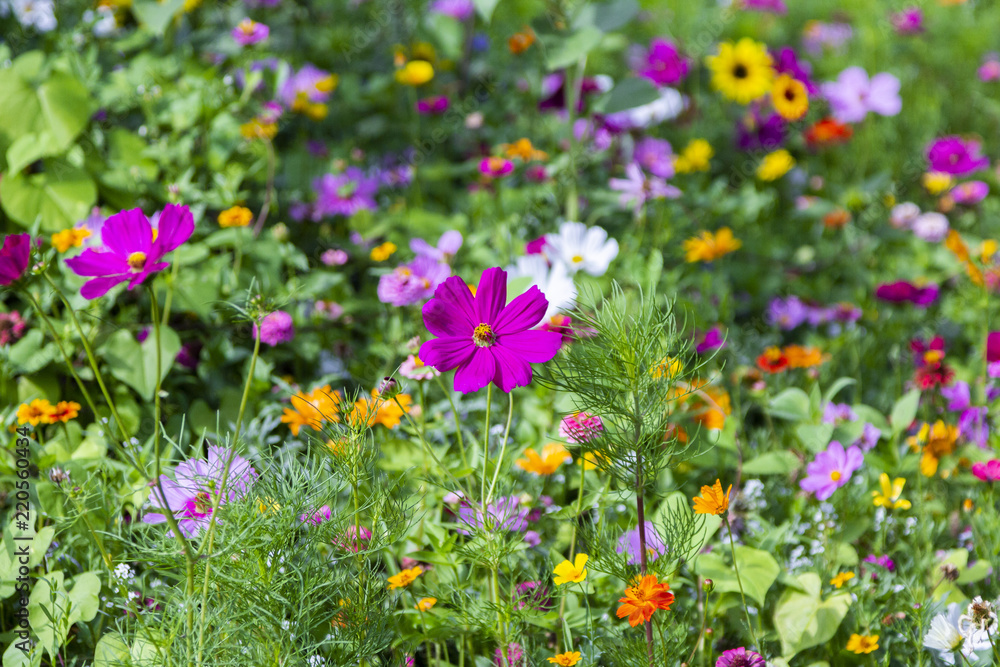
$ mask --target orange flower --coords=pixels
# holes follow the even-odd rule
[[[773,346],[767,348],[756,360],[757,365],[760,369],[769,373],[776,373],[784,371],[788,367],[789,363],[787,358],[780,348]]]
[[[831,118],[825,118],[817,122],[806,131],[804,136],[808,144],[812,147],[823,147],[847,141],[851,138],[853,131],[849,125],[843,124]]]
[[[515,463],[523,470],[539,475],[550,475],[556,472],[563,463],[571,461],[571,457],[567,450],[559,443],[548,443],[542,448],[541,456],[531,447],[524,452],[525,458],[517,459]]]
[[[285,408],[280,422],[288,424],[293,435],[297,436],[302,426],[308,426],[317,431],[321,430],[324,421],[338,422],[338,417],[340,397],[338,393],[332,391],[329,385],[325,385],[310,392],[296,394],[291,398],[292,408]]]
[[[787,360],[789,368],[807,368],[821,365],[826,359],[819,349],[814,347],[805,347],[798,345],[790,345],[783,348],[782,353]]]
[[[659,583],[656,575],[647,575],[633,581],[633,585],[625,589],[625,597],[618,599],[621,604],[617,611],[618,618],[628,617],[630,626],[634,627],[642,623],[648,622],[656,610],[669,610],[670,606],[674,600],[674,595],[669,592],[669,585],[665,583]]]
[[[405,588],[415,581],[423,572],[422,567],[418,565],[413,568],[402,570],[399,574],[391,576],[387,579],[389,583],[388,587],[390,590],[398,588]]]
[[[847,210],[838,208],[824,216],[823,221],[826,228],[833,229],[837,229],[845,226],[853,218]]]
[[[704,395],[699,397],[704,399],[706,407],[703,411],[694,416],[694,420],[709,429],[720,430],[724,427],[725,419],[732,411],[729,393],[722,388],[712,385],[705,385],[699,389]]]
[[[511,159],[518,158],[525,162],[536,160],[540,161],[547,159],[548,155],[546,152],[535,149],[529,139],[525,138],[521,138],[512,144],[504,144],[500,147],[504,152],[506,157]]]
[[[368,427],[379,424],[391,429],[399,424],[404,413],[409,414],[411,410],[412,398],[409,394],[400,394],[391,400],[380,398],[377,390],[372,390],[370,399],[364,398],[357,400],[349,418],[353,425],[364,421]]]
[[[511,53],[517,55],[522,53],[532,46],[536,39],[535,33],[530,27],[525,26],[521,32],[516,33],[508,39],[508,46]]]
[[[722,515],[728,510],[729,504],[729,495],[732,488],[731,483],[727,490],[723,493],[721,484],[721,480],[717,480],[713,486],[703,486],[701,489],[701,495],[693,498],[694,510],[695,514],[705,514]]]
[[[52,423],[59,421],[65,423],[78,416],[81,404],[71,401],[61,401],[57,403],[49,417]]]
[[[36,427],[39,423],[46,424],[54,423],[52,416],[55,409],[47,399],[34,399],[29,403],[25,403],[20,405],[17,411],[17,419],[19,424],[28,423]]]

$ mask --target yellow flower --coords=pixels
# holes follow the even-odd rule
[[[192,11],[201,5],[202,0],[185,0],[183,7],[183,12],[188,12]]]
[[[600,453],[592,451],[585,453],[577,460],[577,464],[583,465],[585,470],[591,470],[599,468],[599,460],[604,458]]]
[[[838,574],[830,580],[830,584],[834,586],[839,589],[848,581],[854,578],[855,574],[849,571],[847,572],[843,572]]]
[[[981,261],[985,263],[989,263],[1000,248],[1000,244],[998,241],[991,239],[987,239],[982,242],[980,248],[980,253]]]
[[[429,62],[422,60],[412,60],[396,71],[395,75],[396,81],[404,85],[413,86],[420,86],[430,81],[434,75],[434,71],[433,66]]]
[[[915,438],[908,439],[908,444],[915,449],[922,446],[923,450],[920,462],[920,469],[922,474],[929,477],[934,475],[937,471],[940,458],[953,452],[960,432],[956,426],[945,424],[942,420],[938,420],[932,427],[929,423],[924,423]]]
[[[706,139],[692,139],[685,147],[678,156],[675,157],[674,164],[675,171],[678,173],[689,173],[699,171],[708,171],[710,164],[710,159],[714,155],[714,151]]]
[[[554,568],[554,584],[559,585],[572,582],[579,583],[585,580],[587,576],[587,570],[584,568],[589,557],[584,553],[577,554],[573,563],[567,560],[563,561]]]
[[[758,167],[756,174],[759,179],[765,181],[773,181],[780,178],[793,168],[795,164],[795,160],[787,150],[783,149],[779,149],[766,155],[761,163]]]
[[[922,177],[922,184],[929,194],[934,195],[940,194],[951,189],[953,182],[952,178],[949,174],[941,172],[927,172]]]
[[[504,144],[500,146],[506,157],[511,159],[518,158],[525,162],[536,160],[545,160],[549,156],[546,152],[535,149],[529,139],[525,138],[521,138],[512,144]]]
[[[868,654],[878,649],[878,643],[879,635],[873,635],[869,636],[865,635],[852,634],[845,648],[857,654]]]
[[[827,359],[818,348],[810,346],[807,347],[793,344],[787,346],[782,349],[782,353],[785,357],[790,368],[808,368],[821,365]]]
[[[388,589],[404,588],[410,585],[419,576],[423,573],[422,567],[418,565],[413,568],[402,570],[399,574],[388,577]]]
[[[713,486],[703,486],[701,489],[701,495],[693,498],[694,510],[695,514],[705,514],[722,515],[728,510],[729,504],[729,495],[732,488],[732,484],[723,494],[721,482],[718,478]]]
[[[775,109],[782,118],[792,121],[802,118],[809,109],[809,100],[805,85],[800,81],[784,73],[776,79],[771,90],[772,103]]]
[[[372,249],[370,256],[373,261],[384,261],[390,257],[397,249],[397,246],[391,242],[386,242]]]
[[[422,612],[429,611],[436,603],[438,599],[431,597],[424,597],[419,600],[415,606],[416,609]]]
[[[731,229],[727,227],[722,227],[714,234],[708,231],[703,231],[696,237],[690,238],[684,241],[683,246],[685,253],[685,258],[688,263],[699,262],[711,262],[740,248],[742,243],[734,238]]]
[[[903,478],[897,478],[891,481],[887,473],[882,473],[880,476],[881,494],[879,491],[872,491],[873,500],[873,504],[890,510],[895,509],[910,509],[911,505],[910,501],[901,498],[902,491],[906,480]]]
[[[671,377],[682,372],[684,368],[683,363],[678,359],[669,356],[664,358],[650,369],[650,373],[654,379],[660,379],[664,377]]]
[[[572,667],[580,661],[581,657],[581,652],[567,652],[562,654],[558,654],[553,657],[549,657],[547,661],[563,667]]]
[[[524,451],[525,458],[517,459],[515,464],[523,470],[539,475],[550,475],[556,472],[563,463],[571,461],[571,457],[567,450],[559,443],[548,443],[543,448],[540,456],[532,447]]]
[[[248,208],[241,206],[234,206],[218,214],[218,224],[223,228],[236,227],[243,227],[248,225],[253,219],[253,214]]]
[[[29,403],[25,403],[20,405],[17,412],[17,419],[19,424],[29,423],[34,427],[40,423],[45,424],[53,423],[53,416],[56,410],[47,399],[34,399]]]
[[[51,239],[53,247],[60,253],[65,252],[72,247],[80,247],[84,239],[91,236],[91,232],[84,228],[71,228],[53,234]]]
[[[278,129],[276,123],[265,123],[258,119],[254,119],[240,126],[240,132],[243,137],[249,139],[254,139],[263,138],[272,139],[276,134]]]
[[[718,55],[707,57],[707,63],[712,72],[712,86],[725,96],[741,104],[747,104],[765,95],[770,91],[773,77],[772,60],[764,44],[756,42],[749,38],[743,38],[736,43],[724,42],[720,44]]]
[[[257,501],[257,506],[259,514],[274,514],[280,511],[281,505],[272,498],[268,497],[266,498],[259,498]]]

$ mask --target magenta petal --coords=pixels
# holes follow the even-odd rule
[[[105,247],[124,258],[134,252],[142,252],[148,255],[152,245],[152,227],[140,208],[136,208],[120,212],[107,219],[102,228],[102,240]]]
[[[114,286],[128,280],[129,275],[118,275],[116,276],[98,277],[87,281],[81,288],[80,295],[89,300],[95,299],[103,296]]]
[[[111,252],[105,252],[88,249],[75,258],[70,258],[64,261],[78,276],[104,276],[114,274],[130,273],[130,267],[125,259],[121,256]]]
[[[495,325],[497,318],[506,303],[507,294],[506,290],[507,278],[506,272],[499,268],[495,267],[486,270],[483,274],[478,286],[475,299],[475,303],[478,320],[477,324],[484,323]]]
[[[496,363],[491,348],[476,348],[473,354],[455,374],[454,383],[455,390],[462,393],[469,393],[477,391],[489,384],[496,374]]]
[[[529,330],[500,336],[497,341],[497,345],[531,363],[544,363],[552,359],[558,352],[561,346],[562,335],[553,331]]]
[[[128,286],[128,290],[132,290],[143,282],[147,277],[154,272],[151,270],[146,270],[132,275],[129,281]]]
[[[476,347],[471,338],[445,337],[426,341],[421,347],[418,354],[420,359],[425,365],[430,366],[441,372],[447,371],[467,361],[475,351]]]
[[[195,226],[192,215],[187,206],[167,204],[159,216],[157,239],[154,243],[156,259],[175,249],[187,240],[193,233]]]
[[[29,234],[9,235],[5,237],[2,249],[0,253],[0,285],[7,285],[20,278],[28,266],[31,248],[31,242]]]
[[[498,345],[491,348],[496,364],[496,368],[493,381],[503,392],[508,393],[516,387],[529,385],[532,378],[531,366],[524,359],[514,352],[507,350],[502,346]]]
[[[530,329],[538,324],[542,320],[549,303],[537,286],[533,286],[524,293],[514,299],[502,311],[497,319],[491,322],[495,333],[498,335],[514,333]]]
[[[430,333],[440,337],[459,336],[467,336],[471,339],[473,330],[478,323],[473,297],[467,285],[458,276],[451,276],[438,286],[432,299],[423,306],[422,312],[425,325]]]

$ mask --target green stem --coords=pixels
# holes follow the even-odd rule
[[[252,382],[254,375],[256,362],[259,355],[260,341],[260,335],[255,335],[254,348],[248,374],[243,393],[239,410],[233,441],[234,446],[238,440],[241,430],[242,422],[249,395]]]
[[[496,465],[484,506],[485,508],[492,499],[495,487],[502,464],[508,442],[510,428],[512,420],[514,400],[513,399],[513,393],[509,393],[509,411],[505,429],[504,439],[501,448]]]
[[[573,561],[575,557],[575,547],[577,539],[580,513],[581,514],[584,495],[584,488],[586,465],[582,457],[579,459],[581,471],[579,485],[579,491],[575,511],[573,517],[573,526],[571,536],[571,542],[568,560]],[[566,602],[566,596],[562,596],[560,600],[560,605],[558,617],[560,619],[564,632],[556,635],[556,654],[560,653],[560,646],[563,636],[568,630],[568,625],[564,618],[564,614]]]
[[[758,651],[762,651],[762,647],[758,643],[756,639],[752,623],[749,614],[741,578],[738,567],[738,560],[736,556],[732,529],[729,520],[728,515],[725,515],[725,521],[729,534],[729,538],[733,560],[734,569],[740,590],[743,607],[748,625],[748,630],[751,636],[752,643]]]
[[[487,398],[483,431],[483,466],[481,496],[481,504],[483,509],[485,521],[486,501],[486,485],[488,460],[489,434],[489,427],[492,398],[492,383],[487,385]]]
[[[444,384],[439,375],[435,378],[448,400],[450,405],[455,423],[456,431],[463,467],[467,470],[470,468],[467,460],[462,432],[462,427],[460,417],[450,391]]]

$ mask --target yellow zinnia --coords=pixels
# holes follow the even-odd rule
[[[405,588],[415,581],[423,572],[422,567],[418,565],[413,568],[403,570],[396,575],[388,577],[388,588],[391,590],[398,588]]]
[[[772,104],[779,115],[786,120],[793,121],[802,118],[809,109],[809,100],[805,85],[800,81],[784,73],[775,80],[771,92]]]
[[[80,247],[84,239],[92,235],[88,229],[82,228],[71,228],[53,234],[51,239],[53,247],[60,253],[65,252],[72,247]]]
[[[783,149],[779,149],[766,155],[761,163],[758,167],[756,174],[759,179],[765,181],[773,181],[780,178],[793,168],[795,164],[795,160],[787,150]]]
[[[413,86],[420,86],[430,81],[434,75],[434,69],[430,62],[422,60],[411,60],[396,72],[395,77],[398,82],[404,85]]]
[[[706,139],[692,139],[674,160],[674,168],[677,173],[689,173],[699,171],[708,171],[710,164],[710,159],[714,154],[714,150]]]
[[[252,220],[253,216],[252,212],[247,208],[242,206],[234,206],[221,212],[217,218],[219,224],[222,228],[247,226]]]
[[[397,250],[397,246],[391,242],[386,242],[372,249],[370,256],[373,261],[383,261],[387,259]]]
[[[878,643],[879,635],[873,635],[869,636],[865,635],[852,634],[845,648],[857,654],[868,654],[878,649]]]
[[[714,234],[708,231],[703,231],[696,237],[690,238],[684,241],[685,258],[687,263],[700,262],[710,262],[734,251],[741,247],[741,241],[735,239],[730,228],[722,227]]]
[[[743,38],[736,43],[724,42],[720,44],[718,55],[707,57],[707,63],[712,72],[712,86],[725,96],[741,104],[747,104],[765,95],[770,91],[773,78],[772,60],[765,45],[748,38]]]

